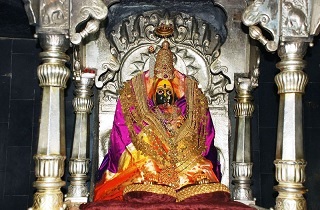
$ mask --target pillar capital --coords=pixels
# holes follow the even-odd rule
[[[278,50],[277,51],[280,58],[285,61],[288,60],[294,60],[296,59],[301,60],[301,58],[303,58],[307,51],[308,47],[308,43],[300,41],[292,41],[290,42],[282,42],[279,46]]]
[[[238,78],[238,80],[236,84],[236,88],[237,94],[236,98],[235,98],[237,102],[235,105],[234,110],[236,117],[245,116],[251,117],[254,111],[254,107],[253,102],[252,103],[253,98],[251,93],[254,87],[252,83],[251,79],[247,78]]]
[[[100,21],[104,20],[108,13],[108,6],[119,1],[117,0],[110,0],[106,1],[98,0],[81,0],[83,1],[73,0],[64,1],[58,0],[53,0],[49,1],[43,0],[23,0],[25,7],[26,12],[29,20],[29,24],[35,26],[36,32],[35,36],[45,33],[46,34],[62,34],[71,39],[72,43],[77,44],[78,44],[86,37],[91,33],[95,33],[99,28]],[[87,27],[82,31],[78,31],[77,26],[81,23],[87,23]],[[76,40],[76,43],[73,42],[73,40]]]
[[[278,88],[278,92],[279,94],[286,93],[304,93],[306,85],[307,85],[308,79],[307,74],[302,71],[283,71],[276,75],[275,80],[276,85],[277,83]]]
[[[245,25],[249,26],[249,33],[252,38],[258,40],[265,46],[268,51],[276,51],[281,45],[282,42],[291,41],[311,42],[313,41],[313,37],[319,34],[319,28],[320,24],[319,22],[320,14],[316,12],[320,10],[320,4],[316,1],[309,1],[305,0],[299,1],[295,1],[289,0],[285,1],[263,0],[254,0],[246,9],[242,16],[242,20]],[[264,29],[270,33],[273,39],[269,40],[262,33],[260,28]]]
[[[86,77],[82,76],[80,80],[76,80],[74,81],[76,88],[75,92],[74,90],[75,97],[73,100],[73,106],[76,113],[80,112],[89,113],[90,113],[93,107],[93,101],[91,98],[91,97],[93,94],[92,87],[94,83],[94,77]]]

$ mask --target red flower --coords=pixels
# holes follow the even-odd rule
[[[86,73],[90,73],[95,74],[96,71],[94,70],[96,69],[86,68],[81,72]]]

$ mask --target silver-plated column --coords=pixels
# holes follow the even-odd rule
[[[68,79],[70,75],[69,69],[64,64],[70,59],[65,53],[69,46],[69,42],[65,35],[59,34],[39,34],[40,44],[44,51],[39,54],[43,62],[38,68],[38,77],[40,82],[40,86],[43,87],[43,91],[39,135],[37,153],[34,157],[35,163],[35,174],[37,179],[34,183],[34,187],[36,187],[37,191],[34,195],[34,203],[31,209],[38,210],[58,210],[63,209],[63,195],[60,189],[66,183],[60,179],[64,173],[64,162],[66,153],[65,148],[65,130],[64,95],[64,91]]]
[[[247,78],[239,78],[236,86],[237,96],[236,98],[237,102],[234,109],[237,124],[236,131],[236,144],[234,156],[234,160],[232,164],[233,168],[233,181],[234,185],[233,194],[233,199],[248,205],[256,205],[252,195],[251,185],[252,167],[253,165],[251,161],[251,117],[254,110],[254,106],[252,102],[253,96],[252,98],[251,92],[253,88],[251,80]]]
[[[303,210],[307,209],[306,205],[306,201],[303,195],[306,191],[306,189],[303,185],[305,178],[305,171],[306,161],[304,160],[303,145],[302,118],[302,94],[303,94],[308,80],[307,76],[303,71],[305,64],[303,58],[306,52],[308,44],[303,42],[287,42],[282,44],[278,50],[281,60],[277,65],[281,72],[275,76],[275,81],[278,87],[278,93],[280,97],[278,127],[277,139],[276,158],[274,162],[276,169],[276,180],[280,183],[273,188],[280,193],[276,199],[276,210],[288,209]]]
[[[87,202],[89,193],[87,187],[86,182],[88,178],[89,166],[88,149],[89,129],[88,117],[93,107],[93,101],[90,97],[94,94],[91,89],[94,83],[94,73],[81,73],[80,71],[79,77],[76,77],[74,82],[76,87],[75,93],[75,97],[73,101],[73,105],[75,112],[76,116],[73,145],[71,157],[69,161],[70,184],[68,188],[68,192],[65,200],[71,202],[67,202],[69,206],[76,206]]]

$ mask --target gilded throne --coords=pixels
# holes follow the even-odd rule
[[[257,86],[259,60],[256,49],[252,44],[247,34],[242,31],[241,20],[250,27],[250,35],[264,44],[269,51],[277,50],[281,38],[279,53],[282,60],[278,67],[283,71],[277,78],[281,100],[280,109],[284,110],[279,120],[279,128],[284,131],[291,128],[285,122],[289,115],[301,117],[301,110],[286,108],[286,104],[302,102],[300,97],[290,98],[286,93],[302,94],[307,80],[302,71],[304,65],[302,60],[306,47],[305,43],[312,41],[306,31],[313,35],[317,33],[318,23],[312,19],[306,19],[306,14],[316,15],[306,5],[298,5],[302,13],[299,18],[310,22],[310,28],[305,23],[300,31],[295,27],[288,11],[283,10],[283,16],[279,16],[282,7],[288,8],[297,2],[290,1],[278,4],[271,1],[227,1],[223,0],[213,1],[199,1],[195,6],[193,1],[173,2],[164,0],[159,2],[144,1],[142,6],[136,1],[65,1],[61,0],[51,1],[41,1],[41,6],[31,0],[25,0],[25,6],[30,23],[37,26],[36,31],[44,51],[40,56],[44,63],[37,68],[40,84],[44,89],[38,150],[35,156],[37,180],[34,185],[38,190],[35,195],[33,209],[62,208],[63,199],[60,187],[65,184],[61,180],[64,170],[65,148],[63,113],[63,93],[70,71],[63,65],[70,58],[63,53],[69,48],[69,41],[74,45],[73,61],[73,77],[76,87],[74,105],[76,116],[76,123],[72,154],[69,161],[70,183],[65,201],[70,206],[82,203],[92,200],[95,176],[98,167],[107,151],[114,112],[120,88],[136,74],[148,70],[153,56],[147,49],[152,45],[157,53],[163,40],[154,35],[154,30],[161,24],[173,26],[173,36],[168,38],[174,57],[174,67],[199,83],[198,87],[202,90],[208,101],[209,112],[216,130],[215,145],[218,151],[222,174],[221,182],[231,189],[233,199],[249,205],[255,204],[250,186],[252,171],[250,144],[250,120],[253,110],[251,91]],[[284,152],[281,145],[285,143],[290,145],[290,140],[280,133],[278,137],[277,159],[276,164],[279,196],[277,206],[280,210],[288,202],[303,208],[306,204],[303,195],[306,191],[303,186],[305,162],[301,151],[294,146],[290,147],[290,152]],[[258,27],[252,26],[258,23],[267,28],[275,39],[270,41],[264,37]],[[94,109],[91,126],[93,133],[92,142],[88,142],[88,116],[94,105]],[[230,95],[236,90],[236,101],[233,114],[231,106],[234,102]],[[93,83],[97,88],[94,103],[91,97]],[[86,183],[89,171],[91,171],[90,190],[87,189]],[[287,170],[294,171],[294,175],[282,176]],[[291,136],[297,144],[301,144],[301,138]],[[281,31],[276,26],[281,22],[284,26]],[[301,126],[297,120],[296,128],[301,131]],[[295,43],[298,37],[301,42]],[[292,69],[294,74],[287,73]],[[53,118],[50,113],[57,114]],[[288,80],[291,85],[286,86]],[[230,116],[235,115],[236,120]]]

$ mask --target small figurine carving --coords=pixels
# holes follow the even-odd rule
[[[43,22],[44,24],[48,24],[59,23],[64,20],[63,7],[64,7],[63,2],[62,2],[59,0],[50,0],[50,2],[44,6],[42,11],[43,17]]]
[[[285,21],[285,25],[287,25],[289,30],[291,30],[294,35],[306,35],[307,33],[307,18],[304,12],[300,9],[296,7],[290,2],[284,2],[284,9],[288,12]]]

